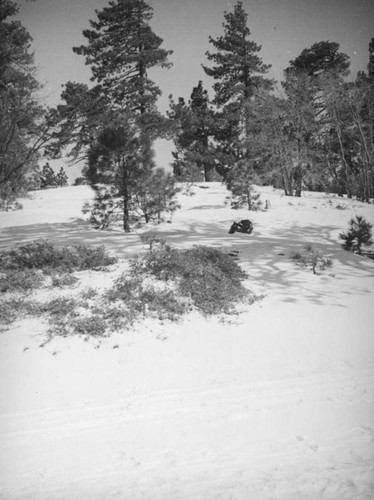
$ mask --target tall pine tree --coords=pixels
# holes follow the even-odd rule
[[[152,31],[149,23],[153,16],[153,9],[142,0],[111,0],[108,7],[96,12],[97,21],[90,21],[91,29],[86,30],[82,33],[87,40],[87,44],[73,49],[77,54],[85,55],[86,64],[90,66],[92,73],[92,80],[96,82],[108,97],[112,104],[122,108],[128,108],[132,111],[141,114],[155,110],[155,103],[161,91],[148,76],[149,69],[157,66],[168,68],[172,65],[166,60],[172,52],[161,48],[163,40]]]
[[[207,59],[213,62],[213,67],[203,66],[204,72],[216,81],[213,86],[215,93],[214,101],[221,113],[216,137],[223,162],[229,164],[242,158],[251,156],[248,150],[247,138],[250,133],[250,113],[249,104],[255,95],[258,89],[265,88],[270,89],[273,82],[263,76],[268,72],[270,66],[264,64],[258,54],[262,48],[249,38],[251,33],[247,25],[248,16],[240,1],[234,6],[233,12],[225,12],[224,16],[225,20],[223,24],[224,34],[216,39],[209,38],[210,42],[216,50],[215,52],[206,52]]]
[[[120,207],[122,211],[124,232],[129,232],[133,198],[137,196],[139,185],[135,178],[151,177],[154,164],[152,157],[152,142],[164,129],[166,120],[157,112],[156,103],[161,91],[149,77],[148,71],[155,66],[167,68],[171,65],[166,58],[172,53],[161,48],[163,40],[152,31],[149,23],[154,10],[142,0],[112,0],[102,11],[96,11],[97,20],[90,22],[91,29],[82,32],[88,44],[72,49],[78,54],[85,56],[87,65],[91,68],[94,87],[89,88],[69,82],[63,95],[66,103],[57,109],[57,118],[62,126],[56,144],[56,150],[65,142],[74,142],[73,154],[77,157],[83,153],[88,159],[88,177],[97,194],[94,208],[96,216],[101,211],[100,219],[109,220],[105,215]],[[78,87],[79,99],[74,91]]]
[[[0,205],[7,206],[8,202],[14,200],[25,193],[27,189],[35,187],[34,177],[38,169],[37,163],[41,150],[47,139],[44,123],[44,110],[38,100],[38,96],[41,86],[35,77],[36,69],[31,48],[32,39],[28,31],[15,17],[19,11],[18,4],[10,0],[0,0]]]

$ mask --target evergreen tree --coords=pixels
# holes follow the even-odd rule
[[[35,187],[34,180],[38,168],[37,163],[40,151],[47,139],[44,123],[44,110],[38,101],[38,93],[41,87],[35,77],[36,68],[31,50],[32,38],[20,21],[12,19],[19,13],[18,5],[10,0],[0,0],[0,205],[10,199],[14,199],[25,194],[26,190]]]
[[[227,187],[231,192],[232,196],[231,207],[237,209],[244,207],[250,210],[260,210],[262,203],[260,200],[260,194],[256,192],[253,185],[254,180],[253,167],[243,159],[237,163],[230,171],[227,180]]]
[[[55,187],[59,184],[58,183],[56,175],[54,171],[48,162],[44,165],[44,166],[42,170],[41,181],[41,189],[45,189],[51,187]]]
[[[341,233],[340,238],[344,240],[343,248],[350,251],[360,254],[362,253],[362,245],[372,246],[373,243],[372,238],[372,224],[368,223],[362,216],[356,216],[356,219],[351,219],[349,223],[350,227],[347,233]]]
[[[303,50],[300,55],[290,62],[288,67],[285,72],[286,76],[291,73],[305,73],[310,77],[318,78],[323,73],[329,73],[338,74],[343,76],[348,74],[350,64],[349,61],[349,56],[339,51],[340,46],[337,42],[322,41],[312,45],[311,47]]]
[[[158,66],[168,68],[171,64],[166,60],[173,51],[167,51],[161,48],[163,40],[154,33],[149,24],[153,14],[153,9],[142,0],[112,0],[107,7],[100,11],[96,11],[97,21],[90,21],[91,29],[83,31],[83,35],[87,40],[87,44],[73,49],[76,53],[86,56],[86,64],[90,66],[92,73],[92,80],[99,84],[112,103],[120,108],[129,107],[131,111],[143,113],[153,111],[157,98],[160,94],[160,90],[148,76],[149,69]]]
[[[208,182],[213,179],[215,166],[214,157],[214,150],[211,142],[214,134],[214,113],[211,107],[207,90],[204,90],[202,81],[199,81],[198,85],[193,88],[190,99],[187,106],[183,98],[179,98],[178,104],[171,100],[168,115],[177,125],[174,142],[176,146],[176,150],[173,154],[174,158],[174,174],[181,180],[200,180],[202,176],[204,181]]]
[[[216,135],[216,139],[219,145],[218,151],[222,162],[229,164],[243,157],[249,159],[250,153],[246,148],[250,122],[249,104],[259,89],[264,88],[271,89],[272,81],[262,76],[269,71],[270,66],[264,64],[258,54],[262,47],[250,40],[250,31],[247,25],[247,15],[243,8],[242,2],[238,2],[234,7],[234,12],[225,12],[224,16],[225,20],[223,24],[224,34],[216,39],[209,38],[210,43],[214,46],[216,52],[206,52],[207,59],[215,64],[211,67],[203,66],[204,71],[217,82],[213,85],[215,93],[214,102],[222,114],[217,120],[218,128]]]
[[[63,187],[68,185],[68,177],[63,167],[62,166],[56,176],[56,185],[60,187]]]
[[[102,11],[96,11],[97,21],[90,21],[91,29],[83,31],[88,44],[73,48],[75,52],[84,56],[92,71],[92,80],[95,84],[92,88],[71,82],[67,84],[63,97],[65,104],[58,107],[51,119],[60,123],[60,131],[50,152],[58,154],[63,145],[74,143],[72,153],[76,159],[87,157],[87,177],[96,194],[93,218],[99,220],[99,225],[105,225],[118,210],[122,210],[123,228],[125,232],[130,231],[132,201],[139,188],[139,179],[151,178],[154,167],[152,159],[152,141],[166,130],[166,120],[158,112],[155,106],[160,90],[148,76],[149,70],[155,66],[168,67],[167,57],[172,52],[161,49],[162,39],[154,34],[149,24],[154,10],[142,0],[113,0]]]

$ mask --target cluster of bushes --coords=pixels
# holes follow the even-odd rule
[[[182,250],[177,249],[161,242],[159,246],[150,250],[144,257],[133,262],[132,267],[132,275],[142,274],[152,276],[158,280],[168,283],[172,282],[180,296],[191,301],[194,308],[205,314],[230,313],[234,305],[248,297],[248,291],[241,282],[247,278],[246,274],[233,258],[219,249],[205,246],[196,246],[190,249]]]
[[[3,302],[3,312],[0,316],[0,323],[7,324],[24,315],[44,316],[48,321],[50,335],[66,335],[104,336],[112,331],[129,328],[137,321],[146,319],[175,320],[194,309],[205,315],[233,312],[240,301],[250,303],[255,299],[242,282],[248,276],[231,257],[218,249],[200,246],[185,250],[176,249],[162,242],[156,245],[153,241],[147,254],[133,260],[130,264],[130,271],[120,276],[109,289],[102,292],[92,289],[85,290],[76,297],[58,297],[43,303],[32,302],[24,297],[14,297]],[[57,248],[46,241],[38,241],[0,254],[1,292],[24,291],[42,286],[46,275],[61,279],[73,278],[72,270],[95,269],[112,264],[115,260],[107,255],[103,247],[90,248],[85,246]],[[71,285],[67,280],[64,284]]]
[[[91,247],[83,245],[76,245],[64,247],[58,247],[45,240],[39,240],[7,251],[0,252],[0,292],[25,291],[43,286],[48,276],[54,286],[72,285],[76,279],[70,274],[74,271],[96,269],[110,265],[116,262],[116,258],[109,256],[103,246]]]

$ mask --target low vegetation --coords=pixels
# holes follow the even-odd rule
[[[103,246],[91,247],[79,245],[64,247],[57,247],[45,240],[38,240],[25,245],[17,247],[8,251],[0,252],[0,293],[19,291],[24,292],[39,288],[47,283],[55,287],[71,286],[78,281],[72,272],[91,269],[100,269],[115,263],[117,259],[108,255]]]
[[[238,302],[245,300],[248,296],[248,290],[243,286],[242,281],[247,278],[246,274],[236,262],[228,255],[216,248],[204,246],[196,246],[190,249],[182,250],[177,249],[161,242],[160,246],[148,252],[145,257],[132,263],[132,273],[136,276],[139,272],[146,275],[150,275],[163,282],[172,282],[176,289],[179,296],[189,300],[197,310],[204,314],[230,313]]]
[[[46,240],[41,239],[25,245],[0,253],[0,270],[3,271],[26,269],[41,270],[46,274],[50,274],[54,271],[69,272],[80,270],[94,269],[110,265],[116,262],[116,258],[109,256],[106,252],[104,246],[91,247],[84,245],[77,245],[61,247],[57,247]]]
[[[292,254],[291,258],[298,266],[303,268],[312,270],[313,274],[318,274],[328,268],[332,267],[332,262],[331,258],[324,255],[320,251],[313,248],[312,246],[308,245],[301,251],[297,251]]]
[[[2,293],[11,292],[12,296],[3,301],[3,312],[0,316],[0,323],[7,326],[16,319],[27,316],[37,316],[45,318],[49,325],[49,336],[59,335],[63,336],[78,335],[100,337],[108,335],[114,331],[129,328],[139,321],[149,319],[175,321],[193,309],[204,315],[233,313],[238,303],[243,302],[250,303],[255,299],[251,293],[242,283],[248,276],[231,257],[219,249],[203,246],[198,246],[185,250],[178,250],[153,236],[143,238],[151,246],[146,254],[133,260],[130,265],[130,271],[121,275],[108,289],[101,291],[91,288],[55,297],[45,302],[31,301],[24,296],[29,290],[45,286],[45,280],[52,273],[53,280],[49,280],[49,286],[74,286],[76,278],[72,272],[76,269],[99,269],[114,262],[101,246],[95,249],[83,246],[58,248],[43,240],[0,254],[1,273],[3,277]]]

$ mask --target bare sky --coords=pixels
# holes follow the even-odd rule
[[[340,50],[349,55],[351,63],[351,72],[355,76],[357,71],[366,69],[368,58],[368,45],[374,34],[374,0],[243,0],[243,6],[248,14],[248,25],[251,31],[251,39],[262,46],[260,55],[265,63],[273,65],[269,75],[279,81],[289,61],[299,55],[301,51],[316,42],[327,40],[340,43]],[[212,80],[206,76],[200,65],[208,63],[205,52],[214,48],[209,42],[209,36],[216,38],[223,33],[224,12],[232,10],[237,1],[217,0],[150,0],[146,2],[154,8],[154,15],[151,23],[154,32],[164,40],[163,48],[174,51],[171,60],[174,65],[172,69],[155,69],[150,76],[162,89],[162,96],[159,101],[160,110],[164,112],[168,107],[168,95],[173,94],[174,98],[182,96],[188,99],[194,86],[202,79],[206,88],[211,91]],[[70,80],[88,83],[90,72],[84,63],[84,58],[73,53],[72,47],[86,42],[81,32],[89,26],[88,19],[95,19],[95,9],[100,9],[108,4],[108,0],[38,0],[34,2],[18,0],[21,7],[20,18],[34,39],[35,60],[39,68],[39,80],[45,84],[44,96],[48,104],[56,104],[59,100],[62,84]]]

